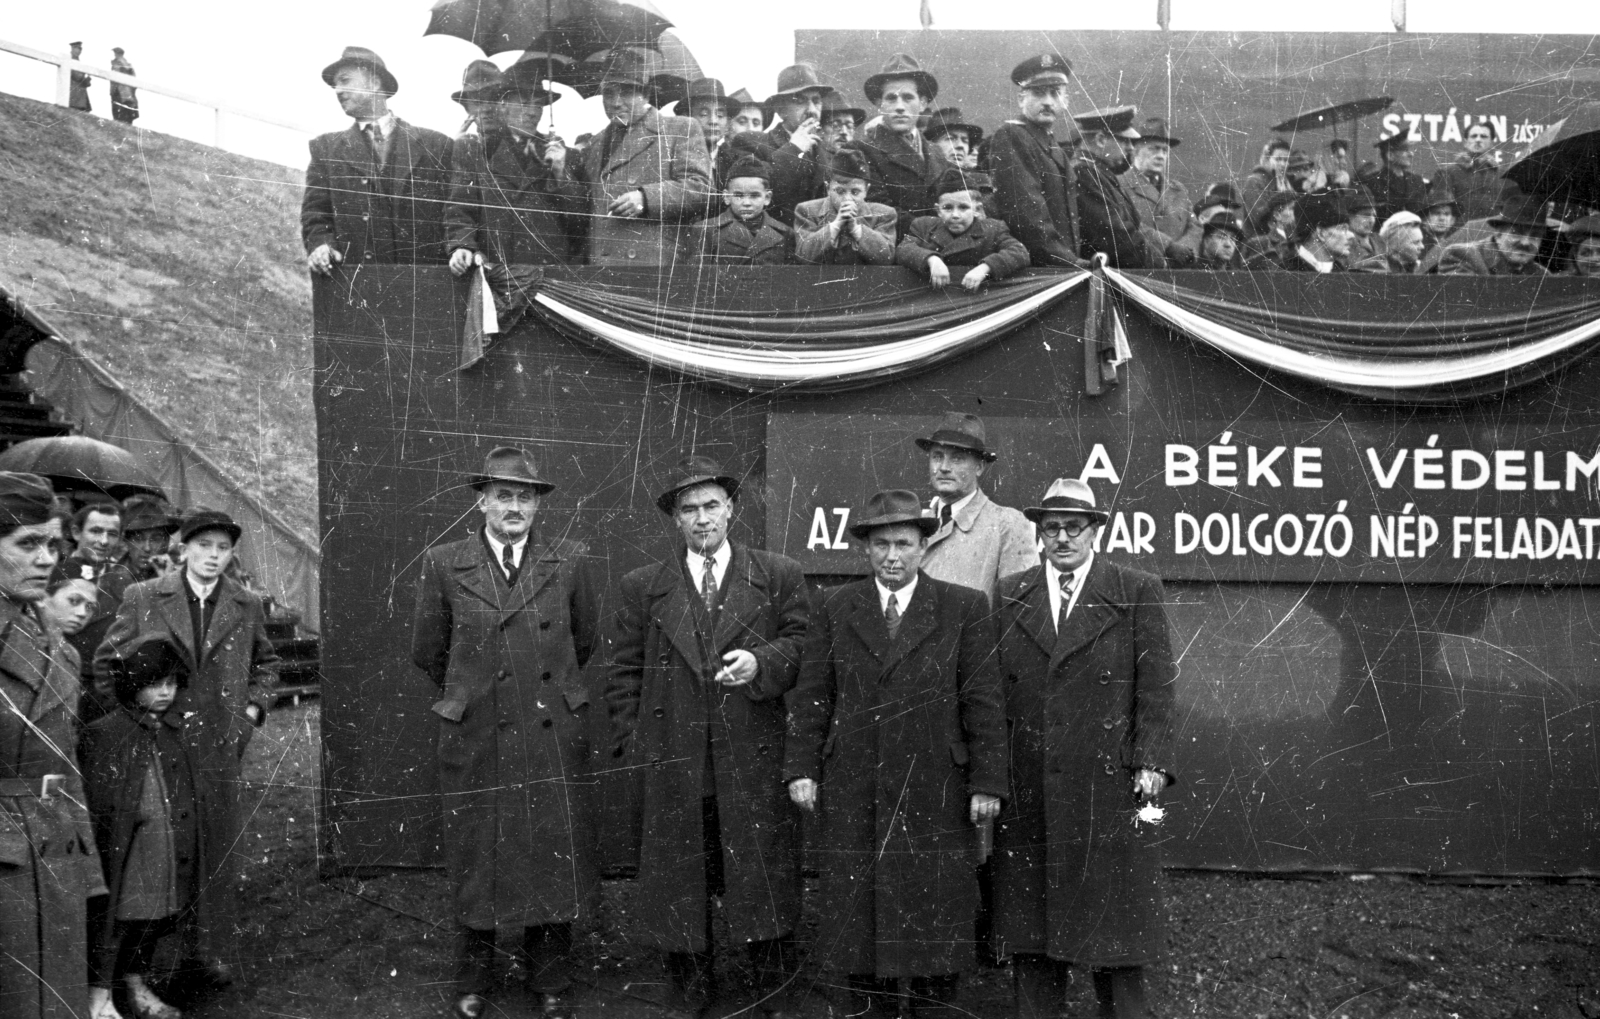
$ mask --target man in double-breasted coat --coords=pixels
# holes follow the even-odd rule
[[[798,814],[783,792],[783,748],[786,724],[784,696],[795,685],[809,617],[808,591],[798,562],[728,540],[740,481],[707,457],[692,456],[679,463],[674,479],[660,494],[656,505],[675,521],[681,540],[669,561],[632,571],[623,578],[612,634],[613,654],[607,693],[617,756],[640,774],[643,835],[633,916],[646,945],[666,952],[673,1011],[694,1016],[707,1006],[714,992],[711,910],[718,897],[734,944],[746,944],[757,979],[755,1007],[771,1016],[789,1010],[792,1000],[793,934],[799,915]]]
[[[647,73],[641,58],[631,51],[620,51],[605,71],[601,94],[610,123],[591,139],[571,173],[587,188],[588,241],[587,262],[596,265],[668,265],[680,255],[688,222],[704,214],[712,189],[710,162],[700,126],[693,118],[665,115],[651,106],[647,98]]]
[[[988,140],[983,157],[993,180],[998,211],[1016,238],[1029,250],[1033,266],[1081,267],[1075,169],[1072,158],[1053,134],[1057,121],[1067,119],[1067,90],[1071,69],[1068,60],[1049,52],[1026,60],[1012,70],[1012,79],[1018,88],[1019,117],[1005,122]]]
[[[854,518],[850,533],[866,545],[873,576],[830,591],[808,637],[785,750],[791,798],[819,816],[816,837],[823,882],[818,911],[817,951],[823,966],[848,976],[851,1014],[893,1014],[908,998],[918,1016],[959,1015],[953,1004],[958,974],[973,965],[978,888],[973,867],[977,839],[974,827],[995,817],[1007,792],[1004,714],[995,668],[993,619],[983,593],[935,579],[919,569],[935,520],[925,514],[915,492],[878,492]]]
[[[587,730],[588,695],[581,671],[597,646],[603,589],[583,543],[568,539],[538,540],[532,530],[541,497],[555,487],[540,478],[530,455],[515,447],[499,447],[488,453],[483,470],[469,479],[483,517],[482,529],[469,537],[437,546],[425,552],[413,619],[412,660],[439,687],[437,760],[445,828],[443,842],[453,892],[458,938],[455,1015],[468,1019],[483,1014],[493,977],[496,926],[523,928],[521,956],[529,989],[541,996],[547,1011],[557,1009],[570,982],[571,923],[585,913],[598,886]]]
[[[0,472],[0,1014],[10,1019],[79,1019],[92,1013],[87,981],[86,900],[106,892],[73,747],[80,683],[77,655],[36,611],[57,558],[52,542],[60,537],[59,524],[50,517],[53,495],[49,483],[35,475]],[[93,1003],[98,1009],[109,1005],[108,993]]]
[[[443,226],[445,205],[449,197],[451,140],[442,133],[408,124],[389,111],[388,100],[398,89],[397,81],[378,55],[360,47],[347,47],[340,59],[323,70],[323,80],[333,88],[345,114],[352,118],[351,126],[342,131],[322,135],[312,139],[301,216],[302,237],[311,270],[326,276],[337,263],[442,264],[446,261]]]
[[[183,547],[183,569],[163,577],[129,585],[110,630],[96,654],[96,677],[109,683],[114,660],[127,657],[133,645],[153,634],[166,635],[181,652],[187,676],[171,710],[184,717],[187,736],[197,746],[201,780],[217,793],[222,807],[203,819],[205,844],[233,848],[212,858],[199,882],[194,924],[186,926],[184,951],[201,977],[219,986],[232,981],[237,880],[244,806],[241,761],[249,741],[272,705],[278,658],[265,629],[265,612],[260,598],[224,573],[234,556],[243,529],[222,511],[195,507],[182,518],[178,534]]]
[[[994,840],[994,940],[998,956],[1014,955],[1018,1019],[1060,1019],[1070,964],[1090,968],[1101,1015],[1127,1019],[1146,1016],[1141,970],[1162,952],[1159,827],[1136,816],[1173,779],[1172,736],[1175,672],[1160,581],[1152,575],[1108,561],[1094,552],[1095,535],[1107,516],[1084,481],[1059,478],[1027,514],[1039,527],[1045,555],[1041,564],[1001,581],[998,598],[1000,665],[1011,737],[1012,800],[1000,814]]]

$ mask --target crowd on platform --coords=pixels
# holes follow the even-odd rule
[[[456,96],[467,118],[456,138],[404,122],[387,107],[399,84],[377,53],[353,46],[322,73],[353,125],[312,141],[301,229],[311,269],[325,274],[338,262],[445,263],[459,276],[479,265],[865,264],[907,266],[940,288],[957,281],[970,290],[1029,266],[1084,267],[1101,254],[1113,268],[1506,275],[1600,275],[1600,215],[1529,196],[1501,178],[1490,122],[1470,126],[1460,155],[1428,181],[1411,170],[1414,141],[1408,132],[1379,139],[1375,161],[1353,166],[1349,142],[1334,138],[1325,156],[1297,150],[1280,137],[1268,140],[1255,170],[1192,192],[1169,172],[1178,139],[1161,118],[1138,119],[1131,105],[1069,114],[1070,64],[1050,52],[1025,60],[1010,72],[1019,114],[989,132],[939,101],[939,81],[912,57],[898,53],[861,85],[870,108],[855,106],[804,62],[779,71],[775,91],[761,99],[707,77],[684,85],[651,76],[636,52],[618,51],[599,84],[609,122],[601,132],[568,142],[540,128],[544,110],[561,97],[547,85],[543,60],[523,58],[504,71],[485,59],[468,65]]]
[[[150,979],[158,945],[167,938],[178,973],[192,987],[232,982],[237,918],[234,910],[242,825],[241,757],[272,703],[276,654],[264,628],[268,607],[234,557],[243,530],[226,513],[199,507],[181,513],[157,495],[135,494],[123,500],[57,492],[39,475],[0,472],[0,1016],[180,1019],[180,1011],[158,995]]]

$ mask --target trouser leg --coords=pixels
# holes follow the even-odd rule
[[[793,937],[786,936],[775,939],[752,942],[747,947],[751,968],[754,975],[754,988],[758,1009],[769,1013],[790,1009],[796,997],[794,983],[797,966],[797,955]]]
[[[1093,973],[1094,989],[1101,1019],[1146,1019],[1148,1013],[1144,988],[1142,967],[1117,967],[1105,969],[1096,969]]]
[[[457,933],[458,946],[455,985],[457,995],[473,994],[486,995],[492,986],[495,945],[495,933],[494,929],[482,930],[461,926]]]
[[[1063,1019],[1070,972],[1068,965],[1041,954],[1019,953],[1013,957],[1013,978],[1017,1019]]]
[[[544,994],[562,994],[571,984],[570,955],[572,948],[572,930],[570,922],[529,926],[525,928],[522,948],[527,974],[527,986],[529,990]]]

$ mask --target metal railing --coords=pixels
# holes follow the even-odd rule
[[[63,106],[70,105],[71,73],[77,71],[112,82],[134,87],[144,92],[165,96],[214,111],[214,146],[225,149],[225,123],[227,118],[235,117],[296,132],[309,137],[321,134],[322,130],[210,99],[185,91],[153,83],[145,79],[85,63],[65,54],[50,53],[0,39],[0,51],[54,65],[57,69],[56,104]]]

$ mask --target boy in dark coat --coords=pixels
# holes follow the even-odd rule
[[[729,265],[784,264],[790,261],[794,246],[794,232],[767,212],[773,193],[770,186],[772,173],[770,165],[748,156],[740,158],[731,168],[723,196],[726,208],[720,215],[695,224],[694,245],[703,261]]]
[[[951,284],[950,266],[972,266],[959,280],[967,291],[975,291],[988,279],[1002,279],[1029,265],[1029,252],[1010,233],[1004,221],[980,217],[983,196],[961,170],[947,170],[933,188],[937,216],[914,218],[909,231],[896,250],[897,263],[927,275],[933,288],[940,289]]]
[[[107,664],[119,706],[90,725],[82,741],[85,788],[110,895],[91,908],[90,965],[92,987],[108,999],[114,980],[121,979],[135,1014],[160,1019],[178,1019],[178,1011],[155,995],[145,980],[159,939],[175,931],[181,918],[191,913],[198,894],[198,878],[211,854],[203,844],[201,819],[211,806],[201,789],[194,745],[185,738],[183,713],[172,709],[182,677],[182,655],[164,634],[144,637]]]

